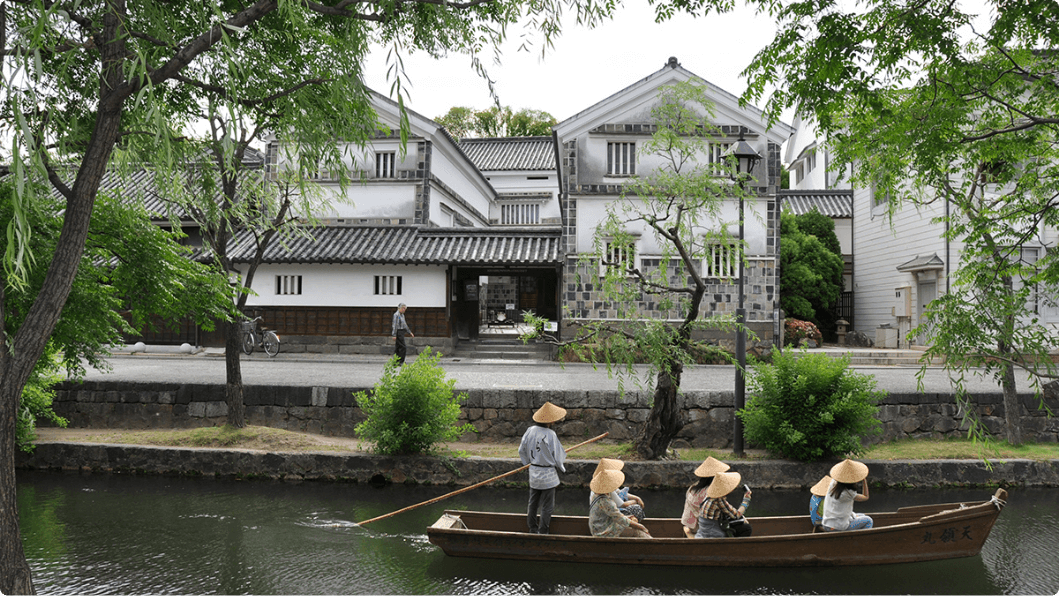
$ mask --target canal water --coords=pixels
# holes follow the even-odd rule
[[[38,472],[18,472],[18,494],[21,530],[38,594],[756,594],[1056,594],[1059,589],[1059,509],[1054,489],[1014,489],[980,556],[946,561],[854,568],[803,569],[689,568],[526,562],[447,557],[427,540],[425,530],[446,508],[514,512],[524,511],[526,490],[482,488],[362,527],[353,524],[449,492],[449,487],[372,486],[328,483],[294,483]],[[872,491],[870,502],[858,504],[857,511],[891,510],[904,505],[987,499],[993,491],[982,489]],[[750,515],[799,515],[807,508],[808,492],[756,490]],[[684,498],[680,490],[640,491],[651,516],[679,516]],[[557,495],[557,514],[581,515],[587,510],[587,493],[578,489],[561,489]]]

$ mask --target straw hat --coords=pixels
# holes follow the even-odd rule
[[[590,488],[592,492],[598,495],[606,495],[621,487],[626,476],[619,470],[614,470],[604,469],[594,476],[590,484]]]
[[[824,475],[810,490],[811,494],[822,497],[825,496],[832,480],[832,478],[828,475]]]
[[[728,471],[730,466],[710,456],[709,456],[698,466],[694,472],[695,475],[702,478],[708,478],[713,477],[720,473]]]
[[[607,458],[602,458],[599,462],[593,474],[593,479],[604,470],[620,470],[624,467],[624,463],[622,460]]]
[[[707,498],[718,498],[726,496],[734,490],[739,484],[741,480],[741,475],[737,472],[721,472],[716,475],[713,480],[707,491]]]
[[[563,408],[556,406],[550,402],[545,402],[543,406],[537,410],[533,416],[535,422],[544,424],[553,423],[563,419],[568,412]]]
[[[839,482],[852,484],[864,480],[868,474],[868,467],[863,463],[849,459],[845,460],[833,466],[830,471],[830,476],[835,480]]]

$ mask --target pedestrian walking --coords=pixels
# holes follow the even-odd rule
[[[397,357],[397,363],[399,366],[404,364],[407,351],[407,346],[405,340],[405,334],[413,338],[414,336],[407,324],[404,314],[407,308],[406,303],[400,303],[396,312],[394,313],[392,321],[392,336],[395,342],[395,354]]]

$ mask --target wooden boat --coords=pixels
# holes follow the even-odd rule
[[[1007,499],[1006,491],[999,488],[991,499],[979,502],[951,503],[904,507],[894,512],[870,513],[875,525],[872,529],[840,532],[815,532],[807,515],[748,518],[754,531],[751,537],[714,539],[689,539],[684,537],[679,518],[648,518],[645,522],[653,538],[607,538],[590,536],[586,516],[553,516],[550,536],[526,533],[526,514],[448,511],[427,530],[429,540],[451,556],[547,561],[666,565],[724,566],[821,566],[888,564],[974,556],[979,553]]]

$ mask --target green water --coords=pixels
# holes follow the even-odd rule
[[[804,569],[681,568],[504,561],[448,557],[427,541],[425,530],[446,508],[524,512],[525,490],[482,488],[360,528],[352,524],[448,492],[452,488],[393,486],[381,488],[352,484],[253,482],[20,471],[17,481],[21,529],[37,592],[43,594],[655,594],[733,593],[750,594],[832,593],[1055,594],[1059,589],[1059,511],[1056,490],[1014,490],[980,556],[948,561],[856,568]],[[985,499],[993,492],[984,490],[871,491],[871,500],[856,509],[869,513],[914,504]],[[750,515],[802,514],[808,502],[808,492],[758,490],[754,494]],[[681,491],[635,491],[646,499],[649,516],[679,516],[683,500]],[[588,496],[583,490],[565,489],[557,494],[556,514],[585,514]]]

